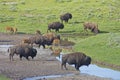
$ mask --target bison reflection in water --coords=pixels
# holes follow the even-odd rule
[[[75,65],[75,69],[78,70],[79,70],[79,66],[80,68],[83,64],[84,65],[88,66],[91,62],[91,57],[85,55],[84,53],[80,52],[74,52],[76,53],[67,54],[62,56],[62,62],[61,67],[63,70],[63,65],[67,71],[66,63],[68,63],[70,65]]]

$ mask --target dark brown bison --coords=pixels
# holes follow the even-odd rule
[[[96,34],[100,32],[98,28],[98,25],[94,23],[90,22],[86,22],[82,25],[84,26],[84,30],[87,31],[87,29],[88,29],[92,30],[90,31]]]
[[[75,69],[78,70],[79,70],[79,66],[80,68],[83,64],[84,65],[88,66],[91,62],[91,57],[85,55],[84,53],[80,52],[74,52],[76,53],[67,54],[62,56],[62,61],[61,68],[63,68],[63,65],[67,71],[66,64],[67,62],[69,65],[73,65],[74,64],[75,65]]]
[[[13,46],[8,49],[10,60],[13,60],[14,53],[15,54],[19,55],[20,59],[21,61],[23,56],[24,57],[28,60],[29,60],[29,56],[33,58],[32,59],[37,55],[37,50],[32,47],[28,45],[26,45],[20,44],[22,45],[17,45]]]
[[[69,19],[72,19],[72,14],[70,13],[66,13],[62,15],[60,15],[60,19],[62,22],[63,24],[63,21],[68,22]]]
[[[59,32],[59,29],[63,29],[64,27],[64,25],[62,23],[58,22],[52,22],[54,23],[50,23],[48,26],[48,28],[47,33],[49,29],[50,32],[52,30],[50,29],[55,29],[56,32]]]

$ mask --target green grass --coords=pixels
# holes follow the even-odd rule
[[[99,61],[106,62],[112,64],[119,65],[120,67],[119,57],[120,53],[119,55],[120,49],[120,33],[108,33],[106,34],[101,34],[87,38],[83,39],[79,41],[77,41],[77,43],[74,47],[76,51],[80,51],[83,52],[92,57],[92,59]]]

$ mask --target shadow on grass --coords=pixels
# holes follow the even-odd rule
[[[26,34],[28,33],[22,32],[17,32],[17,34]]]
[[[101,31],[98,33],[110,33],[107,31]]]

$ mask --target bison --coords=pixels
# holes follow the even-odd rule
[[[21,45],[16,45],[11,47],[8,49],[10,60],[10,61],[14,59],[13,58],[14,54],[15,54],[19,55],[20,59],[21,61],[23,56],[24,57],[28,60],[29,60],[29,56],[33,58],[32,59],[37,55],[37,50],[32,47],[28,45],[20,44]]]
[[[48,28],[47,33],[49,29],[50,32],[52,30],[50,29],[55,29],[56,32],[59,32],[59,29],[63,29],[64,27],[64,25],[62,23],[58,22],[54,22],[49,24],[48,23]]]
[[[68,20],[71,19],[72,19],[72,14],[70,13],[66,13],[62,15],[60,15],[60,19],[63,24],[63,20],[64,21],[68,23]]]
[[[55,47],[53,50],[53,47],[50,47],[50,48],[52,51],[51,55],[58,56],[60,59],[60,54],[62,51],[62,49],[60,48],[55,49]]]
[[[80,68],[83,64],[84,65],[88,66],[91,62],[91,57],[85,55],[84,53],[80,52],[72,52],[74,53],[63,55],[62,58],[62,62],[61,67],[63,70],[63,65],[67,71],[66,63],[70,64],[68,65],[73,65],[74,64],[75,65],[75,69],[78,70],[79,70],[79,66]]]
[[[6,27],[5,28],[6,32],[10,31],[8,32],[12,33],[16,33],[17,32],[17,28],[8,26]]]
[[[8,32],[8,31],[12,33],[14,32],[14,29],[12,27],[8,26],[6,28],[5,26],[5,31]]]
[[[35,34],[37,35],[41,35],[41,31],[40,30],[36,30]]]
[[[54,40],[55,39],[59,39],[60,41],[60,35],[58,35],[54,33],[50,32],[50,33],[43,34],[44,40],[46,45],[52,45],[52,44]]]
[[[43,48],[45,48],[45,38],[41,35],[36,35],[31,37],[30,37],[27,39],[23,39],[23,43],[26,43],[31,44],[32,47],[34,43],[39,45],[39,48],[42,44]]]
[[[90,22],[86,22],[82,25],[84,26],[84,30],[87,31],[87,29],[88,29],[92,30],[90,31],[96,34],[100,32],[98,28],[98,25],[94,23]]]

